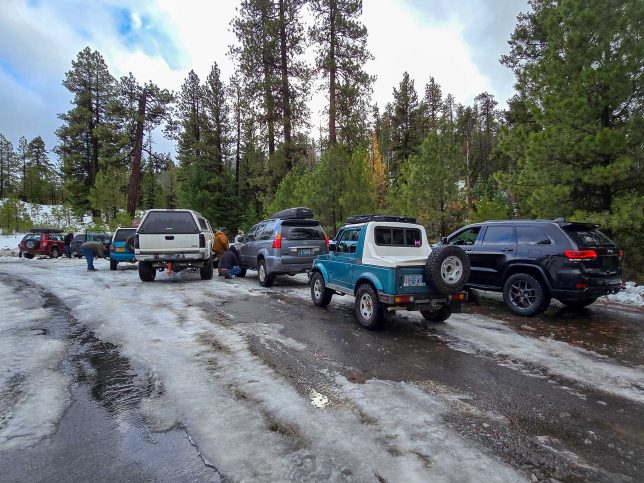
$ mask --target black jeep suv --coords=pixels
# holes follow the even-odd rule
[[[520,220],[490,221],[466,226],[447,237],[447,243],[461,246],[468,254],[471,266],[468,287],[502,292],[505,303],[514,314],[529,316],[538,314],[547,309],[552,297],[569,307],[580,308],[591,304],[601,295],[618,292],[622,287],[621,268],[622,250],[593,224],[569,222],[562,219],[552,220]]]

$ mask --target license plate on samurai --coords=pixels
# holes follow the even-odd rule
[[[426,285],[424,279],[423,275],[404,275],[403,282],[403,286],[406,287],[413,287],[424,286]]]

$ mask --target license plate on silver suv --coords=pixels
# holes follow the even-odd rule
[[[309,248],[305,249],[300,249],[299,251],[299,255],[302,256],[307,256],[311,255],[311,249]]]
[[[406,287],[411,287],[424,286],[426,285],[424,279],[423,275],[404,275],[403,282],[403,286]]]

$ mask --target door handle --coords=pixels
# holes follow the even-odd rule
[[[506,249],[502,249],[503,252],[513,252],[514,250],[514,248],[510,248]]]
[[[170,235],[166,235],[165,238],[167,240],[174,240],[174,236]]]

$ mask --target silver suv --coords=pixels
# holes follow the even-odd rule
[[[241,267],[243,277],[247,269],[258,270],[259,285],[270,287],[278,274],[286,274],[290,275],[310,271],[315,257],[328,252],[329,240],[320,223],[312,218],[313,214],[309,208],[292,208],[280,212],[252,227],[238,245]]]

